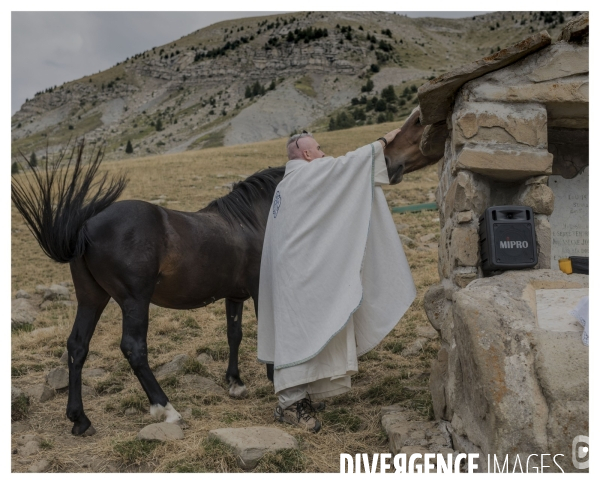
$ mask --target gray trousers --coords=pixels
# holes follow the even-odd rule
[[[279,405],[283,410],[300,400],[308,396],[307,388],[308,390],[308,384],[300,385],[284,389],[278,393],[279,401]]]

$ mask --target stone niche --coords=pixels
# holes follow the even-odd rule
[[[556,43],[544,31],[508,49],[430,81],[419,89],[422,122],[427,125],[420,150],[444,153],[438,169],[439,183],[436,193],[441,228],[438,268],[440,283],[431,287],[425,297],[425,308],[431,324],[441,335],[441,348],[432,365],[430,385],[436,418],[447,422],[455,450],[481,453],[480,470],[487,470],[487,454],[503,460],[508,455],[511,469],[516,455],[526,459],[529,454],[544,454],[565,454],[557,460],[565,472],[577,472],[570,460],[573,437],[588,434],[588,348],[581,342],[582,327],[568,314],[588,288],[588,276],[558,272],[557,259],[573,255],[588,255],[589,76],[588,19],[586,14],[569,22]],[[478,238],[479,218],[487,207],[495,205],[526,205],[533,208],[537,241],[538,265],[533,269],[486,274],[482,273]],[[561,472],[554,463],[548,471]]]

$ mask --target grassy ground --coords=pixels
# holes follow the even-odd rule
[[[95,389],[95,396],[84,397],[84,406],[98,433],[90,438],[77,438],[70,435],[71,424],[65,416],[67,393],[61,392],[48,402],[19,410],[28,417],[13,423],[13,450],[18,436],[35,432],[42,440],[41,452],[28,460],[13,454],[13,471],[25,471],[34,460],[48,459],[54,472],[142,471],[181,472],[239,472],[228,449],[206,438],[209,430],[223,427],[270,426],[276,400],[264,369],[256,360],[256,321],[251,304],[246,302],[243,318],[244,337],[240,351],[240,370],[251,395],[244,400],[194,394],[178,376],[162,383],[176,409],[191,412],[184,440],[160,444],[144,443],[134,440],[138,431],[152,421],[148,411],[148,402],[119,350],[121,318],[119,306],[109,303],[95,331],[86,368],[104,368],[108,375],[99,379],[84,378],[84,384]],[[419,236],[440,232],[437,211],[393,215],[403,233],[417,242],[415,248],[405,248],[419,295],[395,329],[372,351],[362,357],[350,393],[329,400],[321,433],[314,435],[282,425],[300,442],[300,451],[289,451],[268,456],[261,461],[255,472],[339,472],[339,453],[388,452],[388,444],[379,421],[379,411],[382,405],[400,403],[419,412],[425,420],[433,417],[427,384],[430,362],[438,350],[438,342],[430,341],[417,356],[403,357],[400,351],[416,339],[418,328],[429,325],[423,309],[423,295],[429,286],[438,281],[436,244],[419,245]],[[131,180],[123,198],[151,200],[165,195],[164,207],[193,211],[228,192],[226,185],[265,167],[285,163],[285,139],[272,141],[119,162],[107,162],[102,166],[110,172],[125,170]],[[214,361],[187,370],[206,375],[224,388],[227,352],[224,302],[220,301],[205,308],[185,312],[153,307],[148,338],[151,368],[155,368],[184,352],[194,357],[201,351],[212,354]],[[43,382],[48,371],[58,365],[75,315],[75,307],[54,307],[40,312],[34,327],[56,327],[50,334],[32,335],[28,330],[12,334],[11,370],[13,384],[21,388]],[[12,298],[20,288],[33,293],[36,285],[70,280],[69,267],[52,262],[43,254],[14,207],[12,213]],[[437,183],[436,166],[406,176],[402,184],[384,188],[390,206],[430,202]],[[371,141],[395,127],[390,123],[319,134],[318,139],[326,153],[337,156]]]

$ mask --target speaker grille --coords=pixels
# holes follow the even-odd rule
[[[532,230],[532,225],[528,223],[512,224],[505,223],[501,224],[494,223],[493,228],[496,260],[494,262],[497,264],[525,264],[534,262],[536,248],[531,236]]]

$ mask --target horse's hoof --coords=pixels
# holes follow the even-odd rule
[[[73,435],[80,436],[90,436],[95,434],[96,432],[88,418],[85,418],[82,420],[74,423],[71,431]]]
[[[245,385],[241,384],[241,385],[235,382],[232,382],[229,387],[229,393],[230,397],[237,399],[242,399],[247,397],[248,395],[248,391]]]

